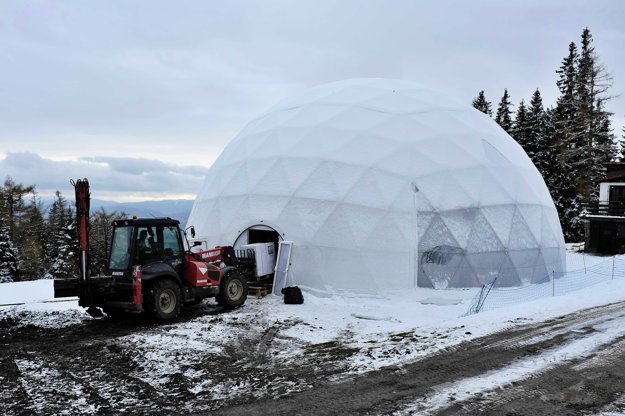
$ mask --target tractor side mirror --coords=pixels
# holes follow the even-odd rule
[[[191,226],[190,229],[191,237],[194,238],[195,236],[195,230],[193,226]]]
[[[192,247],[201,246],[202,244],[202,242],[200,241],[197,241],[193,242],[193,243]]]

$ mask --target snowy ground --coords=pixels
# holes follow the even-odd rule
[[[240,310],[224,313],[210,302],[191,309],[175,322],[159,325],[139,319],[122,324],[104,319],[93,320],[73,300],[53,302],[51,281],[0,284],[0,305],[0,318],[1,344],[24,343],[31,345],[32,350],[5,352],[3,363],[15,369],[15,386],[0,394],[0,413],[19,414],[18,407],[40,413],[58,414],[93,413],[124,413],[132,410],[147,414],[168,403],[172,412],[206,411],[265,397],[275,398],[314,388],[318,379],[338,381],[383,368],[413,362],[477,338],[570,314],[583,309],[625,300],[625,279],[614,279],[562,296],[550,297],[463,317],[478,290],[418,290],[410,296],[391,300],[370,298],[318,298],[306,293],[304,305],[284,305],[279,297],[251,298]],[[575,357],[583,358],[625,335],[625,331],[608,322],[587,323],[596,326],[596,333],[515,364],[484,375],[459,379],[433,394],[406,404],[399,414],[437,410],[448,403],[450,390],[464,392],[453,400],[467,400],[503,384],[514,383]],[[605,262],[606,258],[569,253],[569,271]],[[38,337],[59,337],[64,344],[51,354],[37,343]],[[68,343],[77,349],[75,354],[94,354],[90,370],[77,356],[74,364],[66,353]],[[98,355],[116,368],[128,368],[123,378],[118,379],[98,359]],[[19,391],[25,396],[14,404],[3,403]],[[58,389],[71,389],[59,398]],[[625,275],[625,270],[617,270],[617,274]],[[532,338],[529,343],[543,342]],[[36,393],[29,386],[38,386]]]

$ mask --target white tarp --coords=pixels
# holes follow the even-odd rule
[[[565,271],[564,243],[557,213],[543,179],[520,146],[489,117],[470,107],[411,82],[381,79],[355,79],[318,86],[283,101],[247,125],[225,149],[209,171],[187,222],[194,225],[200,240],[208,240],[208,246],[231,245],[245,229],[256,224],[272,227],[286,240],[293,241],[292,274],[294,283],[322,293],[348,292],[373,294],[410,289],[416,285],[440,288],[481,285],[497,276],[499,285],[516,285],[539,281],[553,271]]]

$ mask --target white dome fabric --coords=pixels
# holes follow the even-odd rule
[[[276,229],[284,240],[294,241],[290,283],[321,293],[378,294],[410,290],[417,286],[440,288],[477,286],[497,278],[496,285],[511,286],[540,281],[555,271],[565,272],[564,242],[558,216],[544,181],[521,147],[489,117],[472,108],[411,82],[381,79],[356,79],[321,85],[287,99],[248,124],[225,149],[208,172],[187,224],[196,226],[197,240],[207,241],[208,246],[231,245],[249,226],[262,225]]]

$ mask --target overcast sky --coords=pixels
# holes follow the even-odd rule
[[[625,1],[427,1],[179,1],[49,1],[3,0],[0,4],[0,180],[8,175],[25,184],[36,184],[42,194],[69,187],[69,178],[89,177],[96,198],[131,200],[193,197],[202,184],[204,173],[228,142],[249,121],[281,99],[310,86],[352,77],[381,77],[407,79],[438,89],[469,103],[482,88],[495,107],[506,86],[515,105],[539,87],[548,106],[556,103],[556,71],[571,41],[577,42],[584,27],[590,27],[597,53],[614,77],[613,94],[623,94],[608,104],[619,136],[625,115]]]

